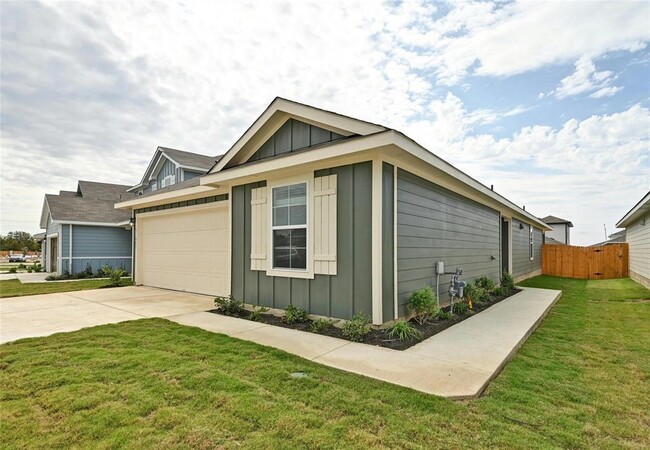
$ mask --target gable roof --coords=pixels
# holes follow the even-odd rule
[[[156,150],[144,174],[140,183],[129,188],[129,192],[136,190],[146,184],[152,176],[152,172],[156,169],[161,158],[165,157],[173,162],[178,166],[182,168],[196,171],[202,173],[206,173],[223,155],[210,156],[159,146]]]
[[[344,136],[357,135],[363,136],[388,130],[389,128],[383,126],[312,106],[278,97],[276,97],[263,112],[213,167],[207,173],[214,173],[220,171],[230,162],[234,160],[244,161],[247,156],[252,155],[258,146],[265,142],[288,120],[292,118],[335,132]]]
[[[650,190],[639,202],[628,211],[625,215],[616,225],[617,228],[625,228],[632,224],[650,211]]]
[[[539,219],[543,221],[543,222],[550,225],[557,224],[568,224],[569,227],[573,227],[573,225],[571,221],[564,219],[556,217],[556,216],[549,215],[545,217]]]
[[[128,222],[130,218],[130,212],[114,209],[115,202],[132,198],[134,196],[126,191],[130,186],[79,180],[76,192],[68,191],[62,191],[58,194],[45,194],[40,224],[41,228],[47,228],[48,213],[52,220],[60,222],[99,223],[105,223],[111,225]]]

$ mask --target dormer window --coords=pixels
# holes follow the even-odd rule
[[[157,190],[157,180],[153,180],[155,181],[151,184],[151,190],[152,192]]]
[[[172,185],[175,184],[175,174],[172,174],[167,176],[162,179],[161,187],[167,187]]]

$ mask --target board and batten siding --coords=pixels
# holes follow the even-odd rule
[[[530,261],[529,248],[529,238],[530,236],[529,225],[513,218],[512,225],[512,264],[513,276],[516,280],[520,280],[536,274],[541,271],[541,250],[543,235],[541,230],[537,228],[533,228],[533,259]]]
[[[650,214],[647,214],[633,224],[626,228],[626,241],[629,246],[629,264],[630,278],[643,284],[650,287]]]
[[[46,236],[49,236],[55,234],[59,232],[59,223],[54,222],[51,220],[51,216],[48,216],[48,222],[46,228]]]
[[[254,183],[233,187],[231,203],[232,209],[232,295],[236,298],[250,304],[282,309],[291,304],[304,309],[311,314],[347,319],[357,312],[372,313],[371,245],[372,163],[366,162],[316,171],[315,177],[337,174],[337,275],[315,275],[313,279],[304,279],[266,276],[265,271],[251,271],[251,202],[253,189],[264,186],[266,182]]]
[[[498,283],[500,279],[500,224],[501,218],[499,212],[457,194],[399,168],[397,179],[397,244],[398,294],[399,316],[406,315],[406,304],[411,293],[426,286],[432,286],[435,292],[436,281],[435,264],[439,260],[445,262],[445,271],[452,272],[458,267],[463,269],[462,281],[471,281],[480,276],[487,276]],[[447,291],[451,275],[442,275],[440,279],[440,296],[442,305],[448,302]]]

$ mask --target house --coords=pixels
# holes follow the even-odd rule
[[[616,224],[616,228],[625,228],[625,241],[629,246],[629,268],[630,278],[650,288],[650,191]]]
[[[622,230],[615,233],[609,235],[607,240],[590,245],[591,247],[607,245],[617,243],[623,243],[625,242],[626,234],[626,230]]]
[[[171,185],[116,204],[116,208],[135,214],[135,282],[139,284],[213,295],[231,295],[248,303],[282,309],[291,304],[318,315],[347,319],[357,312],[369,314],[377,325],[405,316],[407,300],[413,290],[436,284],[435,262],[444,261],[447,273],[461,267],[466,282],[485,275],[498,282],[504,269],[520,280],[541,273],[541,249],[543,232],[552,230],[542,221],[433,154],[397,130],[277,97],[272,103],[206,174],[180,188]],[[450,274],[440,276],[440,295],[445,303]]]
[[[555,243],[570,245],[570,230],[573,226],[572,222],[567,220],[550,215],[540,219],[549,226],[551,227],[551,231],[545,232],[545,237],[553,239],[554,242],[550,241],[545,243],[553,244],[557,244]]]
[[[126,192],[130,186],[86,181],[78,181],[77,191],[60,191],[58,195],[45,194],[40,221],[40,227],[46,230],[42,250],[42,263],[46,271],[60,274],[82,272],[88,264],[94,272],[105,265],[124,268],[128,273],[132,272],[132,247],[131,216],[128,211],[114,209],[115,202],[132,198],[133,194]]]

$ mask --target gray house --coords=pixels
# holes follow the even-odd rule
[[[571,221],[554,216],[550,215],[540,219],[552,228],[551,230],[546,232],[545,236],[550,244],[560,244],[570,245],[570,229],[574,226]]]
[[[629,268],[630,278],[650,288],[650,191],[635,205],[634,205],[616,225],[617,228],[624,228],[625,243],[627,241],[629,248]]]
[[[82,272],[88,264],[94,272],[106,265],[113,267],[121,267],[132,273],[132,236],[129,211],[115,210],[114,203],[134,197],[127,190],[129,186],[79,180],[76,191],[60,191],[58,195],[45,194],[40,221],[40,227],[46,230],[42,246],[42,262],[46,271],[60,274]]]
[[[462,279],[469,281],[484,275],[498,282],[504,269],[520,280],[541,273],[541,250],[543,231],[551,231],[547,224],[395,130],[277,97],[231,148],[203,175],[182,186],[166,186],[114,205],[135,215],[135,282],[139,284],[213,295],[232,295],[249,303],[283,309],[291,303],[315,314],[346,319],[359,311],[369,314],[376,325],[404,316],[411,291],[436,283],[435,262],[443,261],[448,272],[458,267],[464,270]],[[451,276],[443,275],[440,281],[442,295]]]

